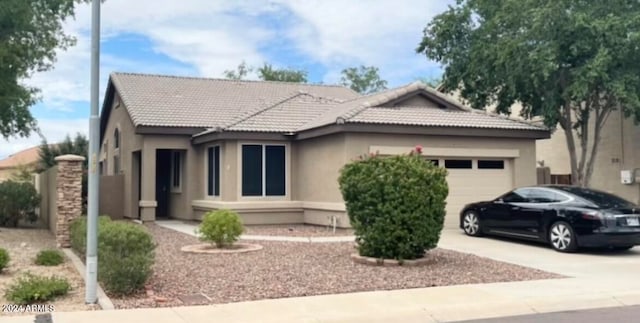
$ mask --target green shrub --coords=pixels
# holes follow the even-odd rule
[[[87,222],[87,216],[83,216],[72,221],[69,229],[70,235],[70,239],[71,247],[78,253],[82,255],[86,253]],[[106,215],[98,216],[98,225],[99,229],[104,226],[111,221],[110,217]]]
[[[142,289],[152,273],[152,268],[154,261],[154,253],[155,245],[151,236],[142,226],[126,222],[113,222],[109,221],[100,226],[98,248],[98,277],[107,291],[115,295],[127,295]]]
[[[416,151],[406,155],[384,157],[372,154],[361,158],[344,166],[339,177],[339,183],[351,224],[354,229],[360,255],[370,257],[404,260],[423,257],[425,250],[431,249],[437,246],[444,221],[446,199],[448,192],[445,169],[435,166],[421,155],[421,148],[417,147]]]
[[[18,182],[11,180],[0,182],[0,226],[16,227],[21,219],[32,223],[37,220],[37,215],[35,211],[40,203],[40,197],[32,183],[26,182]]]
[[[2,248],[0,248],[0,273],[1,273],[3,269],[7,267],[10,261],[10,257],[8,251]]]
[[[45,266],[56,266],[62,264],[64,261],[64,256],[62,252],[58,250],[52,249],[47,250],[43,250],[38,253],[34,262],[38,265]]]
[[[18,304],[24,304],[41,303],[53,300],[55,297],[67,294],[71,287],[67,280],[63,278],[38,276],[27,273],[22,277],[18,278],[16,282],[7,289],[5,296],[9,301]]]
[[[223,210],[210,211],[204,215],[202,222],[196,232],[201,240],[214,244],[219,248],[228,247],[238,240],[239,236],[243,233],[244,229],[241,219],[235,211],[221,209]]]

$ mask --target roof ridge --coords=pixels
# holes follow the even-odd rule
[[[378,93],[379,98],[371,102],[367,101],[363,102],[360,106],[350,110],[339,116],[336,121],[339,122],[343,122],[356,116],[371,107],[374,107],[379,105],[396,99],[412,91],[422,89],[426,87],[425,85],[418,81],[416,81],[403,86],[391,89],[390,90]]]
[[[247,111],[230,122],[226,124],[221,127],[223,129],[229,128],[242,122],[254,116],[281,104],[288,101],[300,96],[304,95],[308,95],[314,97],[313,95],[309,94],[304,91],[295,91],[295,92],[279,98],[269,103],[262,107],[257,107],[253,109]]]
[[[220,78],[208,77],[189,76],[175,75],[171,75],[155,73],[147,73],[125,72],[120,72],[116,71],[109,74],[112,75],[127,75],[132,76],[155,77],[171,78],[180,79],[202,80],[211,81],[236,82],[243,83],[264,83],[279,84],[311,86],[343,88],[356,92],[349,88],[339,84],[332,84],[310,83],[302,83],[279,81],[251,80],[240,80]]]

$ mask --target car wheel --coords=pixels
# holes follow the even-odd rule
[[[552,224],[549,231],[549,240],[551,245],[556,251],[565,252],[574,252],[577,248],[576,238],[573,230],[569,224],[563,221],[559,221]]]
[[[482,234],[480,221],[476,213],[472,211],[469,211],[464,214],[463,219],[463,229],[465,233],[470,236],[481,236]]]

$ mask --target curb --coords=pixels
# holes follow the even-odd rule
[[[83,279],[86,281],[86,277],[85,276],[86,272],[86,268],[84,264],[78,256],[69,248],[64,248],[62,249],[65,254],[71,261],[74,266]],[[97,284],[97,302],[99,306],[100,306],[102,310],[114,310],[115,308],[113,304],[99,284]]]

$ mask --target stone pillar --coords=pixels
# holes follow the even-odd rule
[[[70,247],[70,238],[69,227],[71,222],[82,215],[82,186],[83,164],[85,157],[74,155],[63,155],[55,158],[58,168],[56,182],[57,211],[56,238],[58,247],[66,248]]]

